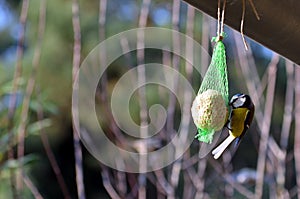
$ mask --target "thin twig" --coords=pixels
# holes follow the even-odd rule
[[[40,3],[39,18],[37,41],[34,53],[32,64],[32,69],[27,85],[24,98],[21,112],[21,116],[20,123],[18,129],[18,148],[17,146],[18,157],[19,161],[24,155],[24,147],[25,131],[27,123],[29,110],[29,106],[33,90],[35,86],[36,74],[38,69],[40,65],[41,50],[43,41],[44,34],[46,23],[46,0],[42,0]],[[23,170],[23,166],[21,165],[20,165],[20,171],[22,174]]]
[[[242,17],[240,27],[240,31],[244,45],[245,49],[248,50],[248,46],[246,41],[245,38],[243,30],[244,29],[244,25],[245,11],[245,0],[242,0]]]
[[[99,9],[98,26],[99,40],[100,42],[104,41],[106,37],[106,32],[105,34],[106,29],[105,25],[106,23],[107,1],[108,0],[99,0]],[[120,194],[120,197],[124,198],[127,190],[126,175],[124,172],[118,171],[119,170],[124,170],[125,165],[123,160],[116,160],[116,165],[119,167],[124,167],[115,171],[116,173],[116,188]],[[111,111],[109,110],[108,97],[107,89],[108,85],[107,75],[106,71],[104,71],[101,78],[101,91],[100,95],[101,99],[101,102],[105,108],[106,112],[110,114],[105,114],[109,117],[110,117]],[[106,65],[107,59],[107,55],[105,50],[101,50],[100,52],[99,50],[99,63],[104,66]],[[109,194],[111,195],[109,196],[115,195],[117,194],[117,190],[112,190],[109,179],[108,180],[109,181],[103,181],[104,186]],[[110,127],[115,134],[117,134],[121,132],[117,132],[118,127],[117,126],[116,127],[114,122],[110,122]],[[102,176],[102,180],[103,179],[107,180],[107,178],[108,177]],[[107,171],[106,171],[101,173],[106,175]],[[102,166],[103,169],[107,170],[108,168],[103,168],[106,166]],[[119,136],[116,136],[121,140],[123,139]],[[110,120],[113,121],[115,120]]]
[[[198,191],[202,189],[203,185],[204,185],[202,181],[196,172],[194,168],[195,167],[190,167],[185,170],[187,173],[192,183],[196,189],[196,194],[194,198],[203,198],[204,194],[202,191]],[[188,185],[187,185],[185,186],[190,186]]]
[[[108,169],[106,167],[102,167],[101,177],[102,176],[103,185],[107,191],[111,198],[116,199],[121,199],[121,198],[117,193],[113,186],[112,185],[110,181],[109,172],[108,174]]]
[[[19,85],[19,81],[22,74],[22,60],[24,52],[24,51],[25,32],[27,19],[28,14],[29,0],[23,0],[21,12],[19,21],[20,23],[18,42],[16,53],[17,53],[16,58],[16,63],[13,81],[13,94],[9,104],[9,113],[8,115],[10,120],[14,119],[13,118],[16,106],[16,93],[18,89]]]
[[[183,95],[182,117],[181,118],[181,126],[179,134],[180,134],[180,142],[185,143],[186,143],[189,131],[189,125],[191,117],[190,116],[190,109],[192,101],[192,93],[189,89],[185,89]],[[186,79],[191,82],[193,70],[193,51],[194,47],[192,42],[189,40],[186,41],[185,51],[185,55],[186,59],[185,66]],[[194,34],[194,26],[195,10],[192,6],[188,6],[187,15],[187,19],[186,34],[192,38],[193,38]],[[175,161],[173,168],[175,168],[176,169],[171,171],[177,171],[177,173],[174,173],[175,178],[172,178],[173,177],[173,173],[172,173],[171,180],[177,179],[175,180],[177,181],[171,181],[171,182],[175,189],[178,185],[179,181],[179,175],[180,171],[182,168],[182,158],[178,159],[180,160]],[[184,149],[182,144],[180,144],[175,146],[175,156],[177,157],[184,152]],[[184,188],[184,192],[190,192],[185,190],[185,189],[189,189],[189,186],[185,185]]]
[[[99,26],[98,30],[99,36],[99,40],[100,42],[105,40],[106,37],[105,32],[106,13],[107,5],[107,0],[99,0],[99,16],[98,20]],[[105,103],[105,106],[109,106],[107,104],[108,95],[107,94],[107,75],[106,71],[104,71],[101,78],[101,98],[103,103]],[[101,50],[100,52],[99,50],[99,64],[100,62],[102,66],[106,66],[105,65],[107,61],[106,56],[106,52],[105,50]]]
[[[257,192],[257,197],[260,197],[262,193],[262,189],[264,172],[266,152],[266,148],[268,144],[269,131],[270,125],[271,115],[273,103],[273,96],[271,96],[272,92],[274,93],[275,81],[275,77],[271,77],[276,74],[276,69],[269,68],[269,73],[268,77],[269,77],[268,89],[267,93],[268,100],[265,104],[265,110],[264,114],[261,110],[261,103],[263,99],[258,92],[261,88],[259,87],[260,83],[259,78],[255,69],[255,67],[250,69],[249,59],[245,59],[247,58],[239,51],[237,51],[241,68],[244,76],[246,79],[246,84],[248,89],[252,96],[256,109],[255,117],[258,126],[261,132],[264,132],[261,137],[264,137],[260,141],[260,150],[259,155],[260,157],[258,169],[260,169],[257,180],[258,184],[256,184]],[[270,65],[276,66],[275,64],[277,63],[279,59],[278,55],[274,55]],[[241,45],[237,43],[240,42],[236,35],[234,36],[237,48]],[[254,63],[250,48],[248,53],[252,59],[250,59]],[[272,148],[274,146],[268,145]],[[262,154],[263,151],[265,154]]]
[[[124,198],[127,192],[127,186],[126,177],[126,173],[122,171],[126,170],[125,169],[125,163],[123,159],[117,159],[116,162],[117,169],[116,172],[116,187],[120,196],[123,198]]]
[[[171,136],[174,132],[174,116],[176,104],[176,97],[174,94],[170,93],[169,97],[169,101],[167,109],[167,114],[166,129],[168,137],[168,141],[170,141],[171,137]],[[169,180],[170,183],[173,187],[173,193],[168,195],[168,198],[171,199],[175,197],[175,192],[176,188],[179,178],[180,168],[180,164],[176,162],[175,162],[169,171],[172,172],[168,175],[170,175]],[[172,29],[179,31],[180,8],[180,1],[178,0],[173,0],[172,17]],[[180,45],[180,41],[176,34],[173,34],[172,37],[173,51],[180,52],[181,47]],[[180,59],[179,56],[173,54],[172,59],[172,65],[174,69],[178,71],[179,67],[179,63]],[[175,91],[178,87],[178,77],[176,74],[173,81]],[[177,150],[176,146],[174,150]],[[174,154],[169,154],[170,156]]]
[[[171,93],[170,92],[169,99],[167,110],[167,115],[166,128],[168,143],[170,140],[171,136],[174,131],[174,117],[176,102],[176,96]],[[173,0],[172,17],[172,29],[178,31],[179,31],[179,22],[180,14],[179,16],[180,8],[180,1],[178,0]],[[173,34],[172,37],[172,41],[173,47],[172,51],[180,52],[180,42],[178,37],[177,39],[177,34]],[[178,70],[179,66],[179,58],[177,55],[173,55],[172,58],[172,65],[175,70]],[[173,80],[174,85],[174,89],[177,89],[177,78],[175,74],[174,81]]]
[[[154,173],[156,177],[157,181],[159,184],[163,189],[165,193],[165,195],[169,195],[170,194],[174,191],[173,188],[167,180],[164,175],[163,171],[161,170],[156,170],[158,171],[154,171]]]
[[[249,2],[255,15],[258,21],[259,19],[260,21],[260,18],[255,6],[253,2],[253,0],[249,0]]]
[[[285,65],[286,65],[287,76],[287,80],[286,91],[285,100],[284,115],[281,133],[280,144],[281,147],[285,149],[287,148],[288,142],[288,138],[291,126],[292,118],[293,107],[294,97],[294,89],[293,89],[295,85],[294,78],[294,64],[291,62],[287,60]]]
[[[268,68],[268,72],[269,82],[267,90],[265,107],[264,114],[264,118],[261,133],[259,148],[258,156],[257,169],[257,174],[255,192],[255,198],[259,199],[260,198],[262,197],[263,192],[264,170],[265,172],[266,157],[268,141],[269,134],[271,123],[271,119],[273,107],[274,94],[275,90],[276,78],[277,65],[279,61],[279,56],[276,54],[274,54]]]
[[[196,198],[194,197],[196,190],[195,185],[194,184],[193,184],[191,176],[190,177],[187,173],[188,170],[184,171],[183,172],[183,182],[184,186],[183,195],[184,198]],[[189,154],[190,153],[185,153],[186,158],[188,158]],[[198,179],[197,176],[193,176],[193,179]],[[194,169],[193,167],[194,174],[195,173],[196,173]],[[190,185],[194,185],[195,186],[193,186]],[[185,159],[184,157],[183,159]]]
[[[18,42],[16,53],[16,63],[13,81],[12,91],[11,98],[9,102],[8,119],[8,130],[10,137],[9,135],[10,140],[8,142],[8,159],[14,159],[14,153],[12,148],[14,143],[14,133],[13,128],[15,124],[14,123],[14,117],[16,106],[16,97],[17,99],[16,93],[19,87],[19,84],[20,78],[22,74],[22,62],[24,51],[25,32],[28,12],[29,2],[29,0],[23,0],[21,12],[19,21],[20,23]],[[17,173],[17,176],[15,176],[15,172],[12,170],[10,170],[10,178],[11,188],[13,195],[14,198],[18,198],[18,192],[22,192],[21,191],[23,187],[21,172]],[[14,178],[17,177],[17,179]]]
[[[209,20],[210,19],[208,16],[204,15],[202,15],[202,29],[201,44],[203,48],[203,50],[201,50],[201,74],[205,74],[209,65],[209,57],[207,52],[209,48],[210,35],[209,34],[211,30],[209,24],[211,24]]]
[[[236,190],[240,193],[247,198],[251,199],[254,198],[254,194],[248,190],[243,186],[240,184],[235,182],[233,178],[229,175],[224,175],[222,169],[221,165],[216,161],[211,159],[208,159],[208,161],[210,164],[214,169],[217,173],[217,174],[222,176],[226,181],[228,183]]]
[[[137,32],[137,49],[139,49],[137,52],[137,61],[139,66],[138,69],[138,81],[139,85],[143,85],[146,81],[144,62],[145,51],[144,50],[145,45],[144,42],[144,31],[142,30]],[[148,112],[145,87],[141,87],[138,92],[139,96],[140,116],[140,131],[141,137],[147,137],[148,133],[148,127],[147,129],[148,119]],[[138,193],[138,199],[146,199],[146,174],[144,173],[147,167],[147,156],[141,156],[139,160],[139,168],[141,172],[138,177],[139,186]],[[139,27],[142,28],[146,27],[150,4],[152,0],[143,0],[142,7],[140,12],[139,21]],[[140,146],[139,149],[139,153],[144,154],[147,152],[147,144]]]
[[[245,49],[248,50],[248,45],[245,39],[244,33],[243,28],[244,30],[244,20],[245,16],[246,4],[245,0],[242,0],[242,17],[240,27],[240,34],[241,34]],[[254,4],[252,0],[249,0],[249,2],[255,15],[258,20],[260,20],[260,18],[258,14]]]
[[[277,193],[279,198],[283,198],[287,191],[285,189],[285,174],[286,170],[285,163],[287,151],[288,139],[290,131],[292,121],[294,93],[294,66],[292,62],[288,61],[286,61],[287,80],[286,91],[285,100],[284,113],[282,126],[281,133],[280,144],[282,156],[277,155],[278,161],[278,166],[276,179],[277,181]]]
[[[71,199],[70,193],[67,187],[64,179],[62,175],[61,171],[57,162],[54,154],[51,148],[47,134],[44,129],[45,128],[40,128],[40,134],[42,142],[44,148],[48,159],[56,177],[61,190],[63,194],[65,199]],[[39,121],[41,121],[44,119],[44,115],[43,110],[41,104],[38,108],[37,115]]]
[[[199,180],[200,182],[198,186],[197,185],[196,190],[197,188],[195,198],[204,198],[205,194],[204,190],[205,186],[205,172],[207,165],[207,158],[204,158],[199,160],[200,154],[201,153],[199,149],[198,155],[194,155],[196,156],[190,158],[189,160],[192,164],[194,158],[196,158],[197,161],[198,159],[198,165],[197,176],[199,176]],[[209,40],[206,38],[209,38],[209,27],[207,26],[209,18],[207,16],[203,15],[202,18],[202,44],[203,48],[208,50],[209,48]],[[207,69],[209,64],[207,52],[204,52],[204,50],[202,50],[201,55],[201,65],[202,67],[201,74],[205,74],[205,72]],[[186,164],[189,162],[187,161],[186,160],[184,164]]]
[[[298,199],[300,196],[300,152],[299,154],[300,148],[300,69],[299,67],[295,67],[295,103],[296,101],[295,110],[295,129],[294,148],[294,153],[295,165],[296,175],[297,189]]]
[[[239,65],[242,71],[244,77],[246,81],[246,85],[248,89],[248,93],[250,93],[254,104],[255,104],[255,119],[260,131],[262,131],[263,123],[264,119],[264,115],[262,111],[262,104],[265,104],[265,99],[263,95],[266,85],[268,85],[268,75],[266,71],[263,75],[262,79],[261,81],[256,68],[251,66],[255,66],[255,62],[253,57],[251,48],[250,47],[246,53],[246,54],[238,50],[234,52],[236,53],[239,60]],[[236,49],[243,45],[239,38],[239,35],[236,33],[234,33],[234,37],[236,44]],[[271,151],[276,151],[271,148],[275,146],[276,145],[269,145],[269,143],[268,142],[269,148],[270,146]]]
[[[37,188],[33,183],[29,177],[23,172],[23,175],[22,175],[24,183],[25,183],[28,188],[29,188],[35,199],[43,199],[42,195],[39,192]]]
[[[99,31],[98,29],[99,35],[99,40],[102,41],[105,39],[105,28],[106,16],[107,4],[107,0],[99,0],[99,17],[98,21],[99,25]]]
[[[80,28],[79,9],[79,4],[78,0],[73,0],[72,5],[72,15],[73,13],[72,19],[74,35],[73,59],[73,67],[72,72],[73,82],[75,81],[76,75],[79,71],[81,55],[81,32]],[[83,178],[82,154],[82,150],[81,148],[79,136],[76,128],[74,126],[73,128],[73,141],[74,149],[75,163],[76,181],[78,198],[81,199],[85,199],[85,194]]]
[[[173,93],[169,92],[169,98],[167,110],[166,130],[167,138],[167,142],[170,142],[172,135],[174,132],[174,118],[176,103],[176,97]],[[168,179],[172,187],[172,193],[169,193],[167,197],[168,199],[172,199],[175,198],[175,192],[177,184],[179,177],[179,173],[180,171],[179,166],[180,165],[175,162],[174,164],[170,166],[170,170],[169,168],[167,173]],[[180,9],[180,0],[173,0],[172,9],[172,17],[171,21],[173,30],[179,31]],[[180,52],[181,48],[180,41],[177,34],[172,34],[172,46],[174,48],[170,50],[173,52]],[[178,71],[179,67],[180,57],[175,54],[173,54],[171,59],[172,61],[171,63],[174,69],[174,70]],[[178,75],[174,74],[173,87],[175,91],[178,87]],[[169,158],[175,154],[171,154],[171,149],[168,154]]]
[[[261,83],[258,74],[256,70],[255,63],[252,53],[251,49],[249,48],[247,52],[248,56],[240,51],[241,50],[236,50],[236,52],[239,62],[238,66],[239,65],[242,71],[244,77],[246,81],[246,85],[249,93],[251,93],[251,97],[256,108],[255,113],[255,118],[258,126],[261,131],[262,127],[263,115],[262,109],[262,105],[264,101],[264,98],[260,96],[261,91],[259,94],[258,90],[260,90],[259,86]],[[241,42],[238,35],[234,33],[235,44],[236,42],[236,48],[234,49],[239,49],[240,46],[242,46]]]

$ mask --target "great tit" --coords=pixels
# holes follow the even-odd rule
[[[248,129],[253,119],[254,114],[255,110],[255,107],[249,95],[243,94],[235,94],[231,99],[229,104],[231,108],[231,110],[228,121],[225,125],[229,130],[229,136],[217,147],[212,151],[212,155],[213,154],[215,159],[218,159],[231,142],[236,139],[235,146],[236,148],[245,134],[245,133]]]

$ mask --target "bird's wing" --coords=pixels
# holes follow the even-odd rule
[[[232,130],[231,124],[231,120],[234,114],[233,111],[231,111],[227,121],[225,125],[223,126],[226,126],[228,130]]]

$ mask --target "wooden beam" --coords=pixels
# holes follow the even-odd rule
[[[254,3],[260,17],[260,20],[257,19],[250,5],[249,0],[246,0],[246,9],[244,27],[244,34],[250,38],[274,51],[283,56],[289,59],[300,66],[300,0],[288,0],[284,1],[280,0],[253,0]],[[242,0],[233,0],[228,2],[227,0],[225,16],[225,24],[239,31],[240,29],[240,23],[242,15]],[[203,12],[215,18],[217,17],[217,0],[183,0],[185,1]]]

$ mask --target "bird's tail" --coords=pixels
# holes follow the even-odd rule
[[[214,154],[214,159],[218,159],[225,150],[229,145],[235,138],[235,137],[230,134],[229,135],[218,147],[216,147],[212,152],[213,156]]]

